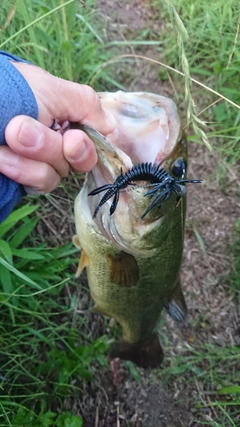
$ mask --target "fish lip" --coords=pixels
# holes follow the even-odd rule
[[[75,202],[75,210],[77,211],[78,198],[82,198],[81,206],[84,206],[84,215],[89,225],[91,225],[92,229],[106,239],[106,242],[110,242],[116,248],[122,251],[124,251],[134,256],[138,256],[143,258],[153,256],[158,250],[155,245],[147,247],[146,246],[139,248],[139,238],[144,237],[145,239],[146,233],[151,233],[154,228],[162,227],[160,226],[164,220],[164,216],[159,217],[146,224],[143,220],[137,225],[135,225],[135,230],[138,232],[134,235],[130,235],[128,239],[124,238],[116,225],[114,216],[109,216],[109,209],[104,209],[97,218],[93,219],[90,205],[85,203],[88,187],[88,177],[86,177],[83,187]],[[75,214],[77,217],[77,212]]]
[[[80,125],[80,129],[84,130],[92,140],[96,148],[98,156],[98,161],[96,166],[93,170],[94,174],[96,167],[103,169],[101,166],[105,165],[105,171],[102,170],[103,178],[106,173],[105,183],[103,179],[99,186],[99,174],[97,177],[96,184],[97,188],[110,182],[110,178],[114,182],[120,174],[120,168],[122,168],[124,174],[135,165],[147,162],[154,164],[162,165],[168,156],[169,157],[177,145],[180,132],[180,120],[176,105],[171,99],[157,94],[142,92],[128,92],[118,91],[114,93],[98,92],[103,108],[109,109],[119,122],[114,131],[110,133],[105,137],[92,128],[86,125]],[[121,117],[130,118],[130,121],[124,121]],[[159,124],[152,129],[155,122]],[[107,157],[109,162],[108,168],[106,162]],[[153,151],[149,147],[157,147]],[[117,161],[118,167],[114,167]],[[105,152],[105,159],[102,157]]]
[[[97,168],[100,167],[102,162],[106,167],[106,163],[109,163],[109,167],[106,172],[111,175],[112,180],[116,180],[119,175],[121,167],[124,172],[131,168],[133,165],[131,158],[123,151],[119,148],[113,145],[107,138],[97,131],[91,127],[86,125],[79,124],[78,128],[82,130],[87,134],[94,144],[98,155],[98,161],[96,166],[92,170],[89,174],[94,173]],[[118,163],[118,168],[114,167],[116,162]],[[109,160],[110,158],[113,164],[111,165]],[[112,170],[111,172],[110,166],[112,166]]]
[[[140,195],[129,195],[124,196],[121,189],[121,195],[116,210],[111,217],[109,213],[112,201],[112,198],[103,204],[94,219],[95,223],[106,238],[111,240],[114,244],[129,251],[129,246],[131,243],[131,236],[128,237],[126,229],[139,240],[139,234],[144,234],[143,228],[145,227],[145,231],[156,226],[160,226],[164,216],[165,209],[159,214],[155,211],[142,220],[141,215],[146,210],[145,206],[148,202],[148,198],[146,198],[146,203],[139,202]],[[88,175],[87,194],[98,188],[107,184],[114,183],[121,173],[121,168],[123,174],[133,167],[134,160],[120,148],[125,148],[127,143],[134,144],[138,144],[138,140],[134,138],[132,133],[128,134],[128,139],[124,143],[117,146],[113,145],[114,137],[109,141],[110,134],[105,137],[94,129],[84,124],[79,127],[86,132],[95,145],[98,156],[98,163]],[[175,103],[167,98],[152,94],[148,94],[151,98],[150,103],[151,106],[159,102],[156,108],[156,115],[153,114],[155,120],[159,117],[159,126],[165,126],[165,118],[170,116],[169,121],[169,130],[170,134],[169,138],[160,133],[154,134],[153,142],[160,151],[152,161],[146,163],[156,163],[162,166],[167,158],[166,166],[168,170],[170,164],[169,159],[179,140],[179,136],[180,122]],[[92,216],[104,195],[102,192],[89,199],[88,204]],[[144,130],[148,135],[148,125],[152,122],[150,116],[150,120],[143,121],[143,133],[140,132],[141,137],[145,138]],[[131,204],[131,211],[127,210],[127,214],[125,213],[126,207],[126,203],[131,200],[131,196],[133,201]],[[123,221],[128,222],[128,225],[122,227],[120,221],[123,214]],[[141,249],[140,253],[146,253],[149,257],[149,248],[145,251]],[[144,93],[135,93],[134,96],[143,97]],[[138,205],[134,217],[132,212],[136,208],[132,205]],[[167,107],[163,117],[161,111],[165,109],[165,104]],[[158,136],[156,140],[156,135],[159,135],[160,139],[158,144]],[[137,123],[134,121],[133,129]],[[128,97],[126,103],[130,102]],[[117,136],[121,136],[121,131]],[[176,128],[173,127],[175,122]],[[129,128],[125,128],[126,132]]]

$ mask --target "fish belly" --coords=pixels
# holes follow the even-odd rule
[[[167,306],[178,283],[182,254],[183,231],[180,222],[179,216],[162,241],[161,235],[157,236],[154,229],[154,236],[149,235],[147,239],[152,239],[159,244],[154,255],[149,257],[135,257],[131,254],[117,249],[97,230],[94,222],[89,223],[89,218],[85,219],[81,209],[82,221],[78,221],[77,229],[81,248],[87,259],[87,271],[88,281],[92,297],[96,305],[96,312],[113,318],[122,325],[123,335],[123,342],[117,345],[113,351],[111,356],[131,360],[143,368],[159,366],[163,358],[163,353],[157,337],[155,331],[160,314],[164,306]]]

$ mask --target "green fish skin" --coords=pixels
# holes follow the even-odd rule
[[[144,368],[157,368],[163,360],[163,352],[156,331],[157,324],[162,310],[164,306],[176,321],[183,321],[187,310],[180,284],[180,275],[184,238],[184,227],[186,207],[186,195],[181,199],[180,203],[176,203],[176,194],[172,193],[170,199],[159,208],[155,207],[141,220],[141,216],[151,202],[150,196],[144,197],[149,188],[149,182],[142,182],[121,191],[119,201],[113,215],[108,214],[113,199],[107,201],[100,209],[93,220],[93,213],[104,193],[90,197],[87,195],[97,187],[114,182],[119,175],[121,168],[124,174],[135,164],[146,162],[158,163],[171,175],[174,162],[181,157],[187,162],[187,146],[185,137],[181,132],[180,122],[175,104],[169,99],[155,94],[118,92],[99,94],[103,107],[115,116],[117,125],[115,130],[105,138],[92,128],[74,123],[69,126],[84,130],[94,143],[98,154],[98,163],[91,172],[86,175],[85,182],[75,202],[75,218],[77,235],[73,237],[74,244],[82,250],[77,273],[78,277],[86,266],[91,296],[96,303],[95,312],[114,318],[120,324],[123,332],[122,342],[118,343],[112,351],[111,356],[133,361],[137,365]]]

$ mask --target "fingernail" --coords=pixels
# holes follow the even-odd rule
[[[35,196],[42,195],[45,193],[41,191],[40,191],[33,187],[28,186],[24,186],[24,188],[27,194],[31,196]]]
[[[27,147],[36,147],[40,145],[42,141],[43,137],[43,133],[42,132],[36,125],[32,123],[24,122],[22,126],[21,127],[18,138],[18,141],[22,146]]]
[[[87,153],[87,146],[85,142],[86,141],[82,141],[79,145],[75,146],[73,150],[71,151],[67,157],[67,160],[71,162],[72,161],[79,161],[83,159],[83,157],[85,157]]]

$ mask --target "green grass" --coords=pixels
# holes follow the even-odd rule
[[[159,378],[167,385],[174,383],[177,390],[178,384],[184,382],[188,390],[192,390],[192,394],[186,396],[186,399],[194,398],[195,402],[195,408],[194,419],[197,425],[203,425],[223,427],[238,427],[240,423],[239,415],[240,395],[240,386],[236,384],[236,379],[239,375],[240,348],[234,347],[223,347],[206,344],[199,348],[189,345],[180,353],[174,358],[167,358],[167,367],[163,369],[159,372]],[[177,398],[181,401],[181,395]]]
[[[228,281],[229,283],[230,289],[234,291],[238,300],[240,307],[240,220],[237,220],[233,228],[232,232],[232,236],[230,244],[230,251],[232,258],[232,270],[228,277]]]
[[[161,1],[154,0],[155,6],[161,9],[165,22],[165,30],[162,35],[165,41],[164,61],[169,65],[185,72],[185,95],[180,88],[181,79],[172,75],[176,89],[180,93],[179,98],[180,103],[184,101],[188,109],[193,99],[196,106],[190,113],[200,111],[215,102],[218,98],[201,89],[189,80],[190,76],[226,97],[240,106],[240,80],[239,76],[240,60],[239,48],[240,44],[240,3],[236,0],[210,2],[206,0],[193,1],[179,0],[166,0],[164,8]],[[239,370],[240,353],[237,347],[230,347],[222,348],[209,345],[201,345],[200,348],[190,347],[188,352],[174,359],[169,360],[169,367],[162,371],[160,376],[163,381],[174,381],[176,385],[182,375],[196,393],[196,424],[222,427],[231,426],[236,427],[240,425],[239,411],[240,403]],[[212,146],[220,155],[222,162],[215,171],[222,184],[222,189],[226,188],[228,168],[234,166],[235,170],[239,170],[240,149],[240,110],[234,107],[226,101],[220,100],[198,116],[208,125],[204,129]],[[239,303],[240,277],[240,267],[239,262],[240,246],[239,221],[234,228],[231,249],[233,264],[232,271],[227,280]],[[211,417],[204,416],[204,410],[210,409]],[[195,135],[188,138],[199,142],[199,135]],[[165,72],[160,70],[160,78],[166,78]],[[174,5],[177,18],[173,14]],[[179,16],[183,22],[177,23]],[[183,24],[188,34],[181,28]],[[178,44],[173,42],[178,36]],[[239,183],[235,183],[235,191]],[[173,22],[175,22],[175,28],[173,31]],[[169,7],[171,18],[169,20]]]
[[[161,1],[154,0],[153,4],[161,13],[165,21],[165,27],[161,35],[165,42],[164,59],[167,64],[181,70],[186,74],[185,83],[186,102],[188,109],[192,107],[191,96],[197,107],[196,111],[200,111],[220,98],[213,96],[206,90],[201,89],[195,84],[190,84],[189,75],[234,102],[240,107],[240,86],[239,71],[240,55],[239,51],[240,39],[240,23],[239,19],[240,13],[240,4],[238,0],[219,0],[213,3],[206,0],[193,1],[179,0],[166,0],[163,5]],[[222,159],[232,166],[240,157],[240,126],[240,109],[235,108],[227,102],[222,100],[209,108],[198,117],[208,124],[207,128],[203,128],[208,136],[210,142],[221,155]],[[184,94],[180,88],[183,78],[176,77],[172,74],[180,102]],[[176,13],[169,19],[169,7],[175,7]],[[160,69],[160,79],[167,79],[165,71]],[[178,20],[175,15],[179,16],[182,21]],[[190,89],[193,95],[188,96]],[[178,42],[176,45],[176,37],[178,37]]]
[[[0,273],[2,288],[0,295],[1,314],[0,323],[0,386],[1,390],[0,405],[0,425],[33,426],[64,426],[64,415],[69,418],[73,417],[73,425],[77,427],[81,425],[81,417],[74,418],[74,414],[65,413],[59,418],[57,409],[61,408],[64,397],[78,395],[81,391],[80,384],[83,379],[91,381],[91,362],[97,362],[101,366],[106,366],[104,355],[109,347],[107,338],[103,336],[96,340],[81,332],[84,322],[79,315],[75,321],[75,298],[66,298],[64,294],[64,286],[75,287],[74,276],[68,270],[69,265],[78,262],[74,256],[76,251],[71,244],[56,248],[50,248],[35,237],[31,238],[31,232],[38,222],[35,216],[28,216],[37,209],[27,204],[10,215],[6,221],[0,225],[0,254]],[[26,238],[28,249],[22,249]],[[77,378],[79,385],[74,385]]]
[[[51,248],[34,232],[38,219],[34,213],[37,207],[27,204],[15,211],[0,227],[0,277],[2,285],[0,295],[1,316],[0,321],[0,426],[62,427],[67,426],[82,427],[82,416],[63,410],[64,398],[81,394],[81,381],[91,381],[92,376],[91,367],[92,362],[101,366],[106,366],[105,355],[109,345],[105,336],[95,340],[83,327],[85,322],[83,317],[75,315],[76,303],[73,291],[76,285],[71,265],[78,265],[77,253],[71,242],[61,247]],[[64,78],[87,84],[102,62],[108,59],[104,44],[94,25],[95,8],[93,2],[87,1],[84,8],[78,1],[51,0],[51,2],[20,0],[16,2],[2,1],[1,6],[1,19],[0,48],[6,50],[42,67],[54,74]],[[103,90],[107,84],[114,84],[112,77],[106,72],[102,76],[97,88]],[[73,289],[66,299],[65,289]]]
[[[4,0],[2,5],[4,13],[1,14],[1,27],[5,29],[0,34],[0,49],[6,50],[42,67],[51,73],[60,77],[81,83],[88,84],[91,78],[95,73],[98,68],[108,57],[104,43],[94,26],[94,21],[96,18],[96,13],[95,2],[90,0],[86,1],[84,6],[79,2],[75,0],[51,0],[50,2],[34,0],[18,0],[17,3]],[[101,81],[115,83],[106,71],[101,77]],[[15,6],[13,17],[8,24],[7,18],[11,9],[9,5]],[[99,83],[100,88],[103,86]]]
[[[74,294],[76,284],[71,266],[77,264],[77,254],[71,243],[57,248],[50,248],[34,231],[38,221],[34,212],[37,207],[27,204],[14,212],[0,227],[0,277],[2,285],[0,296],[1,315],[0,324],[0,426],[52,427],[82,427],[82,416],[65,410],[64,403],[66,397],[81,396],[84,381],[93,381],[91,364],[96,363],[99,368],[106,366],[105,355],[109,347],[109,339],[104,336],[96,340],[86,330],[83,317],[75,316],[76,301]],[[76,1],[51,0],[50,2],[37,0],[1,1],[0,29],[0,47],[42,67],[60,77],[88,84],[111,55],[101,37],[98,27],[94,2],[87,1],[85,7]],[[175,16],[170,17],[167,5],[159,0],[154,0],[154,6],[159,8],[165,22],[165,28],[161,35],[161,57],[167,64],[190,74],[211,88],[221,93],[236,103],[240,105],[239,56],[239,37],[235,44],[240,13],[240,4],[238,0],[198,1],[177,0],[173,2],[187,30],[188,39],[183,35],[180,53],[176,45]],[[177,382],[183,379],[194,387],[201,383],[195,402],[196,419],[200,425],[227,426],[239,426],[238,410],[240,403],[239,384],[236,380],[239,372],[239,348],[223,348],[207,345],[197,348],[193,345],[175,358],[166,358],[166,366],[158,375],[166,383]],[[214,147],[220,154],[224,162],[233,165],[239,160],[240,112],[225,101],[221,101],[199,116],[209,124],[205,131]],[[229,278],[230,287],[239,293],[240,274],[239,257],[239,224],[237,223],[232,246],[233,270]],[[188,109],[193,97],[200,110],[215,100],[212,95],[192,84],[186,78],[187,98]],[[122,82],[116,82],[112,71],[106,67],[98,74],[95,87],[100,90],[122,86]],[[131,45],[151,44],[152,30],[146,29]],[[201,419],[202,408],[213,408],[218,418],[213,420]],[[178,78],[173,80],[179,92],[179,103],[184,103],[183,78]],[[139,381],[138,370],[129,362],[129,371]],[[166,72],[161,69],[159,73],[160,79],[166,79]],[[126,42],[118,43],[111,43],[119,49]],[[187,63],[184,69],[182,61],[184,51]],[[199,136],[194,135],[190,138],[199,141]],[[66,289],[72,290],[66,299]],[[184,32],[180,22],[178,30]]]

